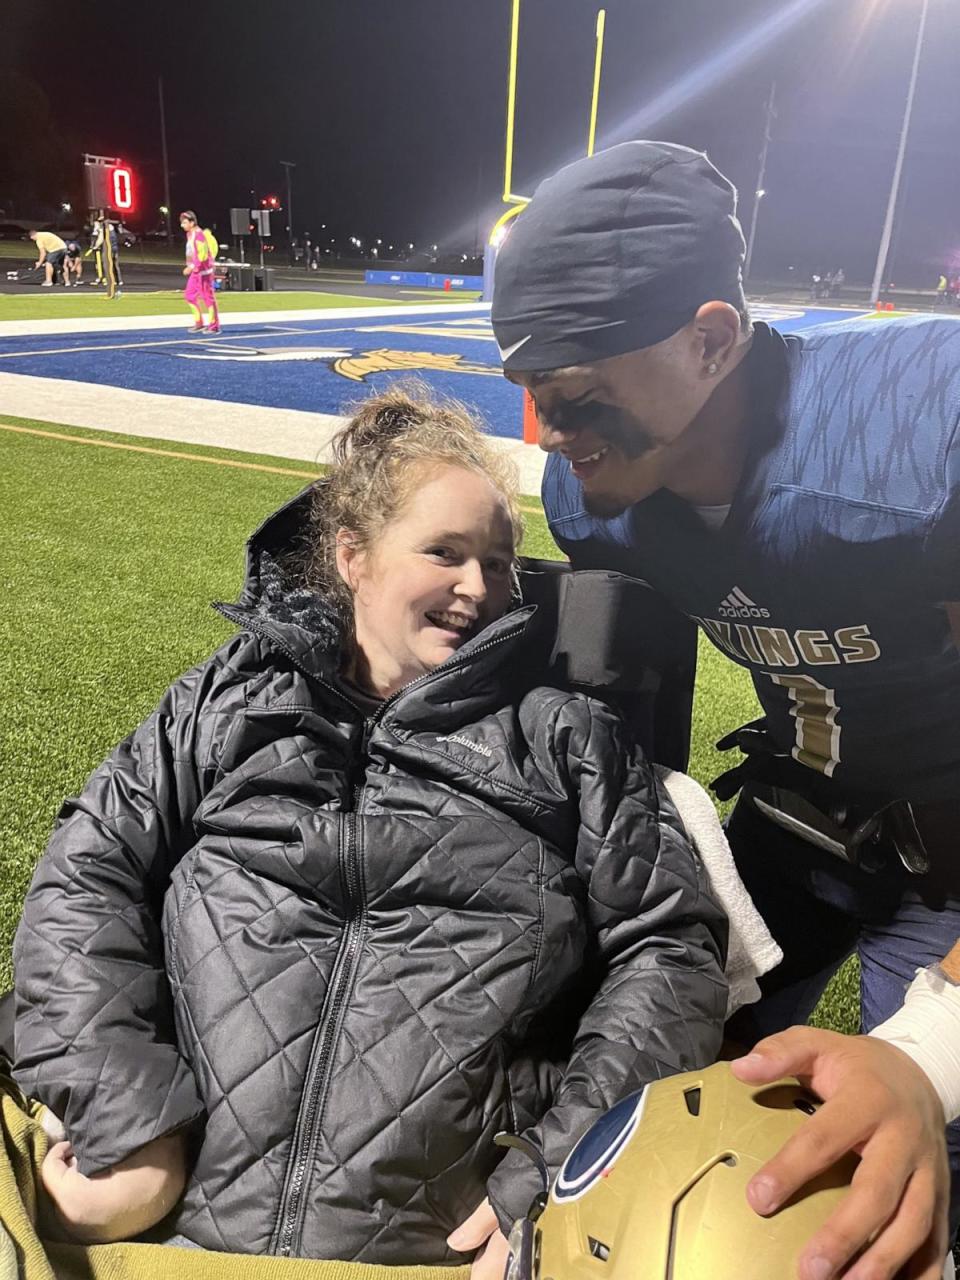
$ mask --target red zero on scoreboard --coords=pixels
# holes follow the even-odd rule
[[[92,211],[101,210],[127,213],[133,210],[135,203],[134,178],[132,168],[115,157],[105,157],[85,156],[83,168],[87,209]]]
[[[132,176],[131,171],[122,165],[112,169],[112,205],[114,209],[127,211],[133,208]]]

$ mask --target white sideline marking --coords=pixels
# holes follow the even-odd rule
[[[126,435],[218,447],[318,464],[331,462],[330,440],[347,419],[334,415],[140,391],[81,382],[0,372],[0,407],[5,415]],[[519,467],[522,494],[539,496],[546,455],[536,446],[496,436],[492,440]]]
[[[227,352],[241,350],[245,352],[251,350],[249,346],[239,348],[214,335],[208,338],[183,336],[177,338],[149,339],[116,343],[96,343],[35,349],[0,351],[0,359],[25,359],[33,357],[88,352],[101,352],[127,349],[142,350],[167,346],[191,346],[204,353]],[[270,334],[324,337],[328,333],[352,333],[365,331],[352,324],[319,331],[271,327]],[[250,335],[248,341],[255,338],[260,335]],[[239,334],[236,338],[243,339],[245,335]]]
[[[396,315],[404,316],[450,314],[468,311],[489,311],[490,303],[468,302],[425,305],[398,304],[393,306],[286,310],[246,312],[224,312],[222,317],[224,330],[228,337],[231,325],[250,324],[264,326],[279,322],[311,322],[368,318]],[[183,313],[156,316],[112,317],[106,316],[82,319],[0,320],[0,338],[52,334],[145,331],[153,329],[186,329],[190,317],[185,308]],[[4,309],[0,298],[0,316]]]

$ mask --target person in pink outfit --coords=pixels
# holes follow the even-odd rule
[[[220,324],[214,289],[214,266],[216,249],[210,241],[210,235],[200,228],[196,214],[188,209],[180,214],[179,223],[186,236],[186,265],[183,272],[187,279],[184,297],[194,316],[194,323],[188,332],[216,334],[220,332]]]

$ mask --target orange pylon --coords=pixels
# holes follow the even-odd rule
[[[529,391],[523,390],[523,411],[522,428],[523,442],[529,444],[537,444],[539,440],[539,426],[534,399]]]

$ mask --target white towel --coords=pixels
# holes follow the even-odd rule
[[[727,1018],[743,1006],[761,998],[757,978],[775,967],[783,959],[783,953],[767,928],[738,874],[729,845],[710,796],[693,778],[657,765],[657,774],[680,816],[689,837],[704,866],[712,891],[730,919],[730,929],[725,973],[729,983]]]
[[[52,1110],[44,1105],[40,1109],[38,1116],[41,1127],[46,1134],[52,1144],[67,1140],[67,1133],[62,1123]]]

